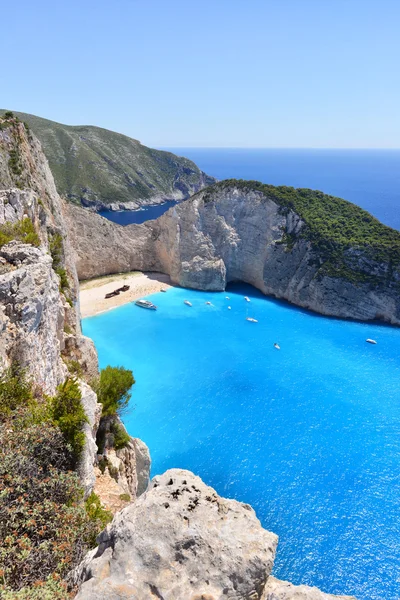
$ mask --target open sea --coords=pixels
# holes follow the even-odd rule
[[[148,297],[159,307],[154,313],[129,304],[83,321],[83,331],[96,342],[101,366],[122,365],[132,369],[136,378],[130,408],[123,419],[131,435],[144,439],[151,451],[153,476],[175,466],[192,470],[220,494],[252,504],[263,525],[280,536],[274,574],[281,579],[318,586],[326,592],[354,594],[360,600],[400,600],[400,330],[392,327],[326,318],[268,298],[245,284],[235,284],[222,294],[174,288]],[[193,159],[205,171],[217,177],[253,178],[272,183],[317,188],[356,202],[393,227],[400,228],[400,151],[344,151],[194,150],[186,149],[177,152]],[[366,337],[377,340],[377,346],[366,343]],[[247,322],[245,316],[255,317],[259,323]],[[192,308],[183,304],[184,298],[192,301]],[[252,299],[245,303],[244,294]],[[282,349],[273,348],[276,341]]]
[[[357,204],[371,213],[384,223],[394,228],[400,229],[400,150],[335,150],[277,149],[169,148],[172,152],[191,159],[205,172],[219,179],[233,178],[254,179],[266,183],[316,189],[345,199]],[[167,203],[139,211],[105,212],[100,214],[123,225],[131,223],[141,223],[149,219],[157,218],[175,203]]]

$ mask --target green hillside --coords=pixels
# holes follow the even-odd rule
[[[141,204],[168,198],[185,198],[206,186],[215,182],[215,179],[206,175],[191,161],[168,152],[156,150],[144,146],[138,141],[121,134],[93,126],[68,126],[32,115],[13,111],[15,115],[27,124],[40,140],[54,176],[59,193],[75,203],[87,205],[97,205],[100,209],[102,204],[136,202]],[[0,110],[1,115],[6,110]]]

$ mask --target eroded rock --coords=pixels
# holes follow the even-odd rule
[[[124,599],[147,600],[158,597],[167,600],[182,600],[231,598],[256,600],[261,598],[268,577],[272,568],[278,536],[263,529],[252,508],[233,500],[223,499],[197,477],[188,471],[173,469],[153,479],[149,491],[115,516],[113,521],[99,537],[99,547],[88,555],[76,574],[76,579],[82,584],[76,600],[119,600]]]

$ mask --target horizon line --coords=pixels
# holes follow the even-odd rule
[[[159,145],[155,145],[154,147],[161,149],[201,149],[210,150],[214,149],[235,150],[341,150],[376,151],[380,150],[387,151],[400,151],[400,147],[325,147],[287,146],[283,147],[271,146],[193,146],[183,145],[179,146]]]

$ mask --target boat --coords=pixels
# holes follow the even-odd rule
[[[377,344],[377,341],[373,339],[368,338],[367,340],[366,338],[366,342],[372,344]]]
[[[244,299],[248,302],[250,302],[250,298],[246,296],[244,296]]]
[[[139,306],[140,307],[152,310],[157,310],[157,306],[155,305],[151,302],[147,300],[143,299],[139,299],[135,301],[135,305]]]
[[[230,299],[230,297],[228,296],[224,297],[227,299]]]
[[[280,350],[280,346],[276,343],[274,343],[274,348]]]
[[[105,295],[105,299],[107,299],[111,298],[120,294],[120,292],[119,290],[115,290],[112,292],[108,293]]]
[[[188,305],[188,306],[192,307],[192,303],[187,300],[184,300],[184,304]]]
[[[251,317],[246,317],[246,320],[250,322],[258,323],[258,320],[255,319]]]
[[[210,301],[206,301],[206,303],[204,304],[212,306],[212,303]]]
[[[119,293],[120,292],[125,292],[129,290],[131,286],[125,285],[121,287],[116,290],[115,291]]]
[[[228,310],[231,310],[231,306],[228,306]]]
[[[167,291],[167,289],[163,288],[162,287],[160,291],[166,293]]]

